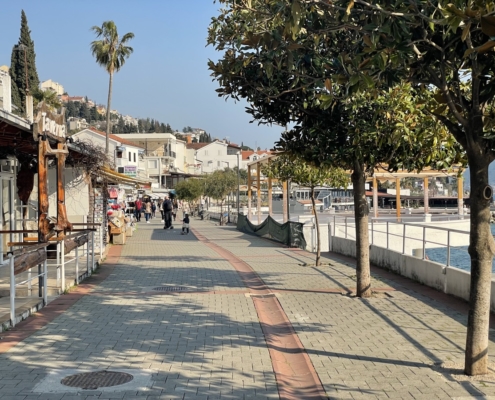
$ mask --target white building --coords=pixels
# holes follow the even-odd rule
[[[144,149],[135,143],[110,133],[109,138],[109,152],[113,157],[115,167],[117,172],[122,173],[131,177],[144,179],[148,177],[144,173],[144,162],[141,160]],[[97,130],[93,128],[87,128],[71,136],[76,140],[80,140],[85,142],[89,142],[104,149],[105,149],[106,139],[106,133]]]
[[[43,91],[49,90],[53,91],[59,96],[63,95],[65,93],[64,88],[62,85],[50,79],[40,83],[40,89]]]
[[[216,141],[209,143],[188,143],[186,147],[189,154],[188,159],[193,161],[192,163],[195,168],[196,174],[211,173],[217,170],[223,170],[228,167],[232,169],[238,165],[238,162],[241,169],[241,148],[235,145],[230,144],[225,141]]]
[[[0,108],[10,113],[12,112],[11,91],[11,78],[9,74],[8,70],[6,71],[0,68]]]
[[[179,181],[183,180],[192,173],[189,167],[186,155],[186,144],[183,140],[178,140],[174,134],[170,133],[131,133],[129,134],[118,134],[117,136],[133,143],[144,149],[143,155],[144,169],[143,171],[147,178],[152,182],[152,186],[156,191],[160,189],[172,189]]]

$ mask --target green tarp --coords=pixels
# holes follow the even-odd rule
[[[252,224],[245,215],[239,213],[237,221],[237,229],[242,232],[249,234],[253,234],[262,237],[268,237],[284,244],[290,247],[295,247],[305,249],[306,247],[306,242],[303,233],[303,223],[295,222],[290,221],[282,224],[276,221],[271,217],[269,216],[259,225]]]

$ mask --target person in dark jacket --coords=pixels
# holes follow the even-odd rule
[[[189,232],[189,224],[190,222],[189,217],[187,211],[184,215],[183,222],[182,231],[181,233],[182,235],[190,233]]]
[[[164,202],[163,203],[163,208],[165,224],[164,229],[173,229],[172,222],[172,217],[173,205],[171,200],[167,197],[166,197]]]

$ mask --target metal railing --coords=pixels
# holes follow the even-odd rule
[[[428,259],[443,264],[448,267],[452,265],[452,256],[454,252],[457,260],[455,267],[466,268],[462,261],[469,259],[467,248],[469,241],[469,231],[416,223],[379,220],[370,219],[368,227],[369,243],[373,245],[404,254],[409,254],[424,259]],[[350,217],[334,217],[329,230],[332,236],[355,240],[355,219]],[[430,249],[430,256],[426,253]]]
[[[13,328],[16,324],[16,315],[15,311],[16,307],[16,288],[21,285],[25,285],[27,283],[29,288],[31,288],[31,282],[36,279],[43,281],[39,291],[39,297],[42,297],[44,306],[48,303],[47,292],[48,271],[46,253],[46,247],[50,244],[46,243],[37,245],[27,250],[25,249],[16,250],[7,254],[7,259],[0,267],[9,267],[10,286],[10,323]],[[22,269],[17,271],[16,270],[16,259],[23,255],[25,257],[31,253],[40,249],[44,249],[44,262],[38,266],[38,274],[33,276],[32,271],[31,273],[32,268],[29,269],[27,279],[25,279],[20,282],[16,282],[16,276],[22,273]]]

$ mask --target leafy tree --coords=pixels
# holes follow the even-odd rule
[[[233,170],[227,169],[225,170],[216,170],[206,178],[205,189],[205,195],[216,200],[220,200],[221,204],[221,211],[220,226],[223,222],[222,214],[223,216],[223,206],[225,198],[227,194],[237,189],[237,179],[236,174],[234,174]]]
[[[428,91],[406,85],[388,90],[378,89],[362,94],[349,95],[344,86],[327,78],[340,56],[340,46],[345,45],[345,33],[332,41],[336,48],[322,46],[318,35],[306,35],[306,28],[287,32],[293,21],[292,9],[284,2],[252,0],[251,6],[231,0],[219,0],[226,5],[218,18],[214,18],[210,26],[208,42],[225,53],[217,63],[209,61],[209,68],[222,87],[216,90],[220,96],[247,99],[252,106],[246,110],[260,123],[295,124],[293,129],[284,132],[278,145],[281,149],[314,165],[339,167],[352,172],[356,226],[356,255],[357,295],[363,297],[371,296],[368,226],[368,208],[365,195],[365,183],[367,175],[372,174],[376,166],[383,163],[391,170],[402,168],[410,170],[420,169],[438,159],[438,166],[444,167],[460,157],[458,151],[439,124],[426,112],[426,105],[433,100]],[[423,99],[419,105],[414,103],[416,92]],[[319,23],[318,28],[324,30],[324,25]]]
[[[39,90],[34,93],[34,106],[36,106],[41,102],[42,102],[50,107],[51,109],[56,110],[60,108],[61,107],[61,103],[57,96],[56,92],[55,92],[51,90]]]
[[[20,116],[25,114],[25,100],[27,88],[33,96],[39,91],[39,78],[37,72],[35,59],[36,55],[34,49],[34,43],[31,38],[26,15],[23,9],[21,12],[21,25],[19,41],[13,48],[11,55],[11,66],[9,70],[11,78],[11,87],[12,103],[16,108]],[[27,82],[26,79],[26,72],[27,74]]]
[[[262,171],[265,176],[282,180],[283,181],[291,181],[299,185],[310,188],[310,197],[312,204],[312,211],[315,218],[316,231],[317,235],[317,249],[315,262],[316,266],[320,266],[321,250],[321,242],[318,215],[315,200],[315,188],[318,186],[328,186],[336,188],[347,188],[349,181],[348,174],[343,170],[339,168],[324,168],[311,165],[299,158],[291,158],[286,154],[282,154],[262,166]]]
[[[91,28],[95,33],[97,38],[103,38],[100,40],[96,40],[91,43],[91,51],[97,62],[100,66],[104,67],[109,74],[109,84],[106,121],[107,126],[106,131],[106,143],[105,150],[108,155],[109,151],[110,113],[112,96],[113,78],[114,73],[119,71],[129,57],[134,49],[126,44],[134,37],[134,33],[127,33],[120,38],[118,34],[117,27],[113,21],[104,21],[101,27],[95,25]]]
[[[186,201],[194,203],[203,195],[204,189],[204,181],[199,179],[195,179],[191,178],[180,182],[175,186],[175,190],[178,198]]]
[[[495,4],[493,0],[447,1],[418,0],[413,2],[401,0],[368,2],[364,0],[306,1],[287,2],[274,0],[266,3],[274,20],[284,20],[285,26],[270,34],[272,39],[276,34],[286,36],[285,48],[290,49],[298,37],[306,37],[307,41],[297,41],[297,48],[292,47],[292,57],[299,59],[303,54],[305,63],[328,66],[326,74],[311,75],[314,85],[319,80],[321,88],[327,81],[341,83],[348,93],[371,90],[376,82],[380,85],[390,85],[404,80],[427,87],[435,87],[438,106],[430,111],[446,126],[450,133],[466,152],[470,170],[471,192],[471,223],[469,252],[471,259],[470,307],[465,358],[465,372],[469,375],[485,374],[488,370],[488,325],[492,263],[495,252],[495,244],[490,228],[490,207],[492,192],[488,178],[488,166],[495,158],[495,86],[493,82],[495,78]],[[318,101],[332,101],[333,93],[320,93]],[[258,40],[254,33],[243,38],[245,42]],[[304,79],[295,83],[294,88],[307,83]],[[270,71],[276,63],[264,67]]]

